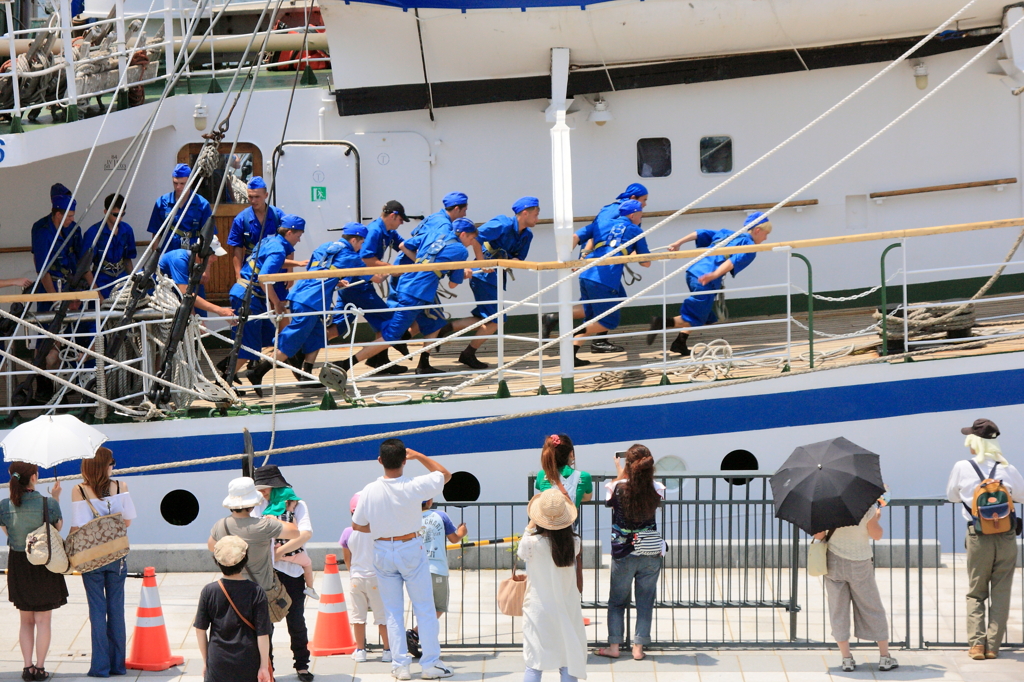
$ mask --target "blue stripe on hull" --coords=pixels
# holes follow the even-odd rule
[[[897,417],[909,415],[1024,404],[1024,369],[804,390],[780,393],[645,405],[631,404],[600,410],[579,410],[418,435],[409,439],[410,444],[431,455],[442,455],[537,448],[547,433],[567,432],[581,445],[635,440],[673,438]],[[212,433],[173,439],[144,439],[115,443],[124,467],[238,453],[243,447],[240,433]],[[276,448],[458,421],[459,419],[277,431]],[[321,448],[282,456],[289,466],[376,459],[379,443],[374,441],[339,447]],[[223,470],[238,468],[237,461],[169,471]],[[253,433],[256,450],[269,447],[269,433]],[[230,429],[230,420],[209,419],[208,424]],[[494,404],[516,409],[516,400]],[[452,412],[458,412],[458,403],[452,403]]]

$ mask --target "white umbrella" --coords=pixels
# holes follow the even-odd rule
[[[109,438],[100,431],[82,422],[73,415],[43,415],[16,427],[0,443],[3,449],[5,461],[16,461],[34,464],[42,468],[51,468],[60,463],[94,457],[97,449]]]

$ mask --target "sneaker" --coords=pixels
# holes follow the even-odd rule
[[[449,668],[444,664],[439,661],[435,665],[428,668],[423,669],[421,675],[421,679],[437,679],[450,677],[454,674],[453,670]]]
[[[363,663],[367,661],[367,654],[365,649],[356,649],[351,655],[351,657],[354,661],[359,663]]]
[[[411,679],[410,668],[408,665],[403,666],[397,666],[392,668],[391,673],[392,677],[398,680],[402,681]]]
[[[422,651],[419,642],[418,632],[412,629],[406,630],[407,648],[410,655],[414,658],[418,658],[422,656]]]
[[[558,324],[558,318],[557,314],[551,313],[542,315],[542,338],[549,338],[551,334],[555,329]]]
[[[894,658],[887,656],[881,656],[879,662],[879,671],[888,671],[899,667],[898,661]]]
[[[315,600],[319,600],[320,598],[318,594],[313,587],[306,587],[303,592],[307,596]]]
[[[856,667],[856,663],[853,657],[846,657],[842,659],[841,666],[842,672],[853,672]]]
[[[392,655],[390,649],[384,649],[382,655],[381,662],[385,663],[392,662]]]
[[[594,353],[620,353],[625,351],[624,347],[603,339],[591,341],[590,351]]]

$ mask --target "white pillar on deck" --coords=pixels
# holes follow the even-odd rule
[[[551,128],[554,237],[558,261],[567,261],[571,259],[573,230],[572,185],[570,130],[566,123],[566,97],[569,68],[569,48],[553,48],[551,52],[551,74],[552,90],[550,110],[555,113],[555,125]],[[573,329],[572,312],[573,300],[571,280],[558,285],[557,291],[559,306],[559,335],[565,335]],[[559,346],[562,393],[573,391],[573,366],[572,337],[562,338]],[[568,270],[557,270],[560,279]]]
[[[75,71],[75,64],[72,43],[71,28],[72,20],[70,5],[70,0],[60,0],[61,30],[64,56],[66,61],[67,94],[68,104],[68,120],[72,120],[71,115],[77,116],[77,87]]]

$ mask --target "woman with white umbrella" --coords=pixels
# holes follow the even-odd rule
[[[51,637],[51,612],[67,603],[68,591],[63,575],[51,572],[45,566],[29,563],[25,549],[26,536],[44,523],[43,504],[47,504],[49,521],[59,530],[63,524],[59,502],[61,487],[58,481],[51,489],[51,498],[46,498],[35,490],[38,480],[38,466],[24,462],[13,462],[10,466],[10,499],[0,500],[0,525],[6,533],[9,548],[8,563],[8,597],[20,614],[20,645],[25,665],[22,674],[22,680],[46,680],[50,675],[44,668]],[[33,664],[33,650],[36,658]]]

